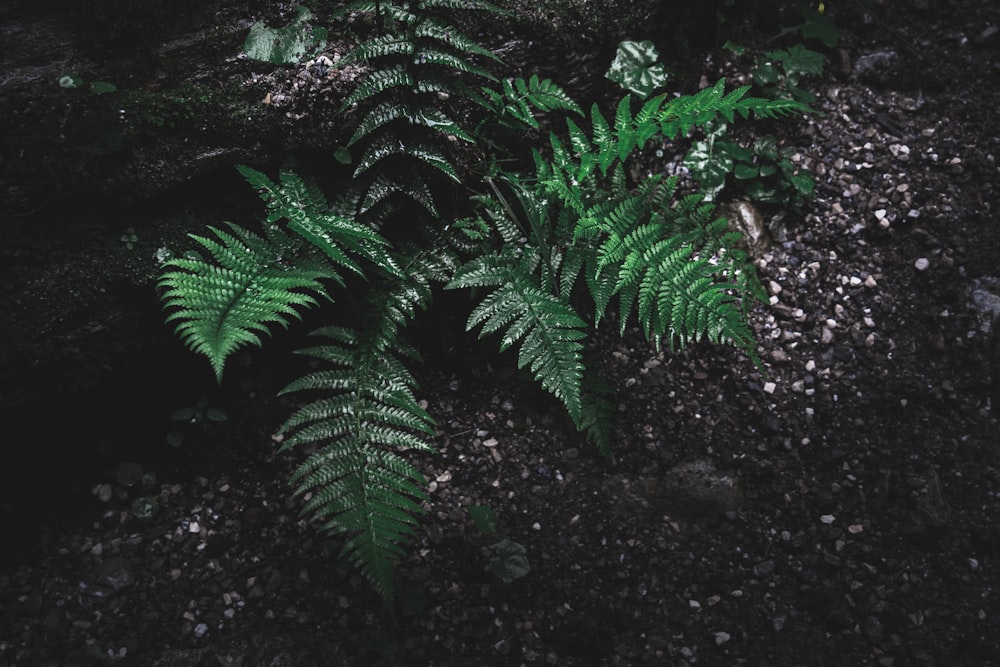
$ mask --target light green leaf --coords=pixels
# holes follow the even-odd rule
[[[311,12],[304,7],[299,7],[296,17],[292,23],[285,27],[276,29],[267,27],[263,22],[258,22],[253,25],[244,43],[244,52],[249,58],[275,64],[296,64],[308,56],[322,50],[326,45],[327,31],[323,28],[311,26],[308,22],[312,17]]]
[[[642,42],[626,41],[620,42],[614,61],[605,76],[620,85],[625,89],[633,92],[644,98],[666,82],[668,78],[668,73],[658,61],[659,55],[651,41],[647,40]]]

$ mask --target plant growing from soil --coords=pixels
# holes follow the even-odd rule
[[[625,95],[610,118],[595,104],[587,114],[555,84],[535,78],[500,82],[482,63],[498,59],[459,31],[450,17],[456,9],[503,13],[490,2],[449,0],[355,2],[338,13],[338,18],[363,15],[372,33],[340,62],[366,62],[371,72],[343,102],[365,108],[349,142],[354,176],[334,202],[296,173],[282,172],[277,181],[247,166],[239,169],[267,205],[262,234],[231,224],[194,237],[205,255],[194,253],[167,261],[160,282],[169,320],[190,349],[207,357],[220,381],[227,360],[239,347],[258,344],[277,325],[285,328],[306,309],[328,304],[349,285],[362,304],[354,326],[327,325],[314,332],[317,343],[301,351],[313,368],[282,391],[303,398],[280,432],[282,450],[301,448],[309,453],[291,478],[297,495],[305,497],[303,511],[325,535],[347,537],[340,554],[356,566],[388,603],[395,594],[394,565],[414,535],[427,495],[413,454],[433,451],[434,421],[417,399],[417,385],[408,365],[420,357],[405,337],[406,327],[439,289],[462,289],[479,298],[466,323],[485,335],[500,334],[500,349],[518,348],[518,363],[563,404],[574,425],[610,456],[614,404],[595,363],[585,360],[585,342],[601,321],[616,312],[621,330],[636,320],[650,339],[678,349],[701,339],[733,345],[755,360],[755,345],[746,317],[749,302],[763,293],[738,238],[699,193],[679,196],[677,179],[655,176],[636,184],[627,179],[629,162],[650,142],[671,142],[706,124],[753,115],[772,118],[805,110],[800,102],[747,97],[748,86],[726,93],[723,81],[692,96],[654,96],[633,113],[631,95]],[[553,111],[576,115],[533,150],[533,170],[503,169],[498,160],[504,127],[526,133],[539,126],[534,114]],[[459,143],[478,156],[479,176],[457,157]],[[460,200],[458,184],[476,193]],[[460,111],[479,123],[458,120]]]

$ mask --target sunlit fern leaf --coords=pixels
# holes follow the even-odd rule
[[[766,118],[772,118],[811,111],[808,106],[791,100],[773,100],[746,96],[750,86],[739,87],[726,95],[724,79],[720,79],[714,86],[708,87],[693,95],[674,98],[665,103],[659,113],[658,121],[660,130],[667,139],[673,139],[679,136],[687,135],[693,128],[703,126],[721,116],[732,122],[737,113],[744,118],[754,115]]]
[[[378,106],[371,110],[361,121],[348,142],[349,146],[386,127],[391,123],[399,122],[414,126],[421,126],[439,133],[445,137],[453,137],[469,143],[475,143],[476,139],[463,129],[442,111],[430,107],[410,108],[401,104],[386,103]]]
[[[591,109],[591,121],[593,128],[593,142],[599,151],[598,158],[598,165],[600,166],[602,174],[606,175],[608,170],[614,161],[617,153],[616,142],[607,121],[603,116],[595,102]]]
[[[499,62],[498,57],[490,51],[459,32],[454,26],[432,18],[426,17],[414,28],[414,37],[437,41],[465,54],[473,54],[485,57]]]
[[[413,42],[396,35],[383,35],[368,40],[355,47],[340,59],[337,63],[338,68],[354,62],[373,60],[389,56],[411,55],[414,51],[414,46]]]
[[[268,238],[264,239],[231,224],[229,232],[209,226],[215,238],[190,235],[211,254],[212,262],[200,258],[182,257],[168,261],[158,284],[166,290],[162,299],[169,312],[167,322],[177,321],[176,332],[190,349],[207,357],[220,381],[226,359],[241,346],[261,344],[261,335],[269,332],[271,325],[286,326],[291,318],[299,318],[299,310],[316,304],[326,293],[322,279],[341,280],[329,265],[297,258],[293,267],[282,254],[294,246],[292,240],[275,228],[270,229]]]
[[[446,138],[454,137],[470,143],[475,143],[476,139],[468,133],[444,113],[436,109],[426,107],[417,110],[411,115],[406,118],[411,125],[425,127],[441,134]]]
[[[405,7],[387,0],[383,0],[379,3],[366,1],[352,2],[334,11],[331,15],[331,19],[337,20],[353,13],[365,14],[375,16],[378,10],[394,21],[407,25],[413,24],[419,19],[419,15],[409,11]]]
[[[420,162],[437,170],[457,183],[461,182],[454,168],[445,156],[428,144],[422,143],[405,144],[398,138],[386,137],[372,143],[365,152],[358,164],[354,174],[356,178],[367,172],[380,162],[388,158],[406,158]]]
[[[636,115],[634,120],[636,128],[636,145],[641,148],[651,138],[659,131],[656,121],[666,98],[666,94],[660,94],[646,101],[640,110]]]
[[[418,65],[432,65],[444,67],[490,80],[495,82],[497,78],[485,69],[476,65],[462,57],[441,49],[429,48],[423,48],[414,54],[414,63]]]
[[[514,83],[519,95],[528,102],[542,111],[549,112],[555,110],[564,110],[569,111],[580,116],[584,116],[582,109],[564,90],[550,79],[541,80],[537,75],[533,75],[526,81],[522,79],[516,79]]]
[[[404,182],[384,171],[379,171],[374,180],[366,190],[360,202],[359,213],[363,215],[370,215],[376,213],[380,207],[388,205],[396,195],[403,197],[417,203],[433,217],[438,217],[438,211],[429,187],[419,175],[414,175]]]
[[[315,185],[308,184],[294,172],[285,171],[280,174],[280,184],[276,184],[264,174],[241,164],[238,169],[252,186],[256,188],[268,207],[268,221],[273,222],[283,219],[288,220],[288,229],[298,234],[324,253],[335,265],[363,275],[363,270],[350,255],[365,258],[381,269],[393,274],[399,275],[393,257],[387,251],[390,242],[369,228],[331,208],[322,194]]]
[[[420,0],[419,5],[421,9],[458,9],[482,11],[504,16],[514,16],[511,12],[503,9],[494,3],[488,2],[484,0]]]
[[[631,96],[624,96],[620,102],[616,110],[614,131],[617,144],[617,155],[619,160],[623,162],[628,158],[636,147],[636,134],[630,106]]]
[[[548,79],[540,80],[536,74],[527,80],[522,78],[502,80],[500,92],[490,88],[483,88],[483,92],[492,107],[493,112],[502,117],[508,115],[523,124],[536,129],[541,127],[534,114],[535,109],[544,112],[559,110],[569,111],[578,115],[584,115],[578,104],[560,87]]]
[[[539,384],[562,402],[575,422],[579,420],[581,411],[580,387],[582,380],[582,341],[586,336],[586,324],[566,302],[532,284],[531,272],[525,269],[517,269],[509,256],[491,255],[478,258],[460,268],[446,289],[465,287],[498,287],[483,299],[470,315],[467,324],[469,330],[482,325],[481,336],[502,331],[501,351],[519,343],[518,368],[529,367]]]
[[[291,479],[298,495],[309,495],[302,512],[329,535],[348,534],[341,554],[357,566],[387,602],[392,600],[394,564],[403,553],[403,546],[412,539],[426,496],[422,473],[397,453],[409,450],[434,451],[426,437],[433,435],[433,421],[414,397],[415,380],[389,346],[398,333],[393,325],[376,324],[364,333],[341,327],[328,327],[315,332],[326,342],[301,352],[333,368],[307,374],[289,385],[282,393],[319,392],[320,397],[299,407],[282,428],[285,437],[282,450],[305,445],[318,447],[298,468]],[[404,293],[402,305],[389,296],[379,302],[395,311],[382,311],[389,320],[405,318],[416,302]]]
[[[376,71],[367,78],[349,95],[343,101],[340,110],[343,111],[355,104],[368,100],[391,89],[398,88],[410,89],[414,84],[414,78],[402,65]]]

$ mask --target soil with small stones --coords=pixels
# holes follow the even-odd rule
[[[395,616],[389,616],[357,573],[338,562],[302,521],[286,485],[295,457],[276,454],[271,435],[288,406],[270,396],[280,381],[253,367],[236,371],[249,383],[242,400],[225,405],[229,423],[190,432],[179,464],[116,495],[113,469],[76,496],[60,499],[69,518],[41,526],[7,521],[3,536],[9,564],[0,575],[0,665],[733,665],[1000,665],[1000,430],[991,394],[990,309],[1000,302],[1000,226],[997,222],[1000,79],[1000,10],[986,2],[914,2],[906,12],[881,11],[890,26],[853,19],[829,76],[814,83],[817,114],[780,124],[783,140],[816,175],[818,195],[805,214],[775,223],[756,263],[771,300],[751,313],[766,374],[731,349],[697,345],[680,354],[658,351],[631,329],[620,339],[614,321],[601,329],[595,345],[618,397],[618,436],[613,461],[601,459],[572,429],[555,404],[512,370],[516,361],[470,345],[458,322],[418,322],[437,336],[422,374],[422,395],[438,424],[438,455],[418,459],[430,482],[430,500],[413,548],[402,561]],[[718,53],[701,62],[707,81],[726,74],[734,84],[748,66]],[[14,441],[8,424],[8,465],[30,440],[31,425]],[[159,512],[143,522],[135,499],[155,497]],[[503,543],[522,545],[524,559],[497,560]],[[476,506],[490,508],[496,523],[473,520]],[[19,506],[45,500],[28,493]]]

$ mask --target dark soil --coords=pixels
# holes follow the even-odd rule
[[[297,341],[281,336],[270,354],[242,354],[223,388],[169,336],[156,303],[151,254],[206,218],[237,217],[247,192],[227,174],[153,189],[126,206],[111,203],[122,183],[95,194],[115,215],[107,225],[95,214],[63,234],[46,234],[40,212],[67,214],[80,191],[65,183],[62,208],[36,194],[45,189],[2,162],[8,200],[0,302],[8,313],[0,377],[7,437],[3,504],[4,568],[0,573],[0,665],[696,665],[1000,665],[1000,428],[990,394],[1000,352],[990,358],[992,308],[1000,310],[1000,231],[996,156],[1000,150],[1000,9],[988,2],[915,0],[905,9],[880,7],[878,23],[844,9],[845,34],[826,77],[805,84],[818,95],[816,114],[773,127],[817,177],[817,198],[804,213],[775,222],[757,265],[772,298],[751,314],[767,375],[731,349],[697,345],[680,354],[657,351],[634,330],[619,339],[614,321],[601,328],[594,347],[619,398],[615,460],[602,460],[575,432],[555,404],[512,369],[516,362],[461,334],[462,317],[417,322],[426,337],[422,393],[438,423],[438,456],[422,458],[432,497],[417,540],[401,567],[399,600],[392,618],[363,581],[300,519],[286,483],[296,458],[277,454],[273,435],[289,407],[273,396],[292,373],[282,354]],[[753,59],[719,51],[687,53],[688,79],[740,81]],[[300,73],[254,69],[217,58],[220,73],[281,94]],[[530,571],[506,583],[489,569],[502,538],[523,545]],[[227,413],[228,422],[180,427],[169,415],[200,398]],[[136,461],[157,475],[120,489],[115,476],[121,461]],[[139,252],[119,240],[129,215],[144,214]],[[468,509],[487,505],[497,517],[496,535],[481,532]],[[225,3],[227,26],[257,18],[248,8]],[[750,41],[767,30],[737,21],[728,37]],[[272,150],[222,141],[234,160]],[[156,498],[158,513],[142,521],[141,498]],[[180,428],[185,442],[174,450],[163,439]],[[254,137],[275,137],[263,115]],[[26,81],[20,93],[45,98]]]

